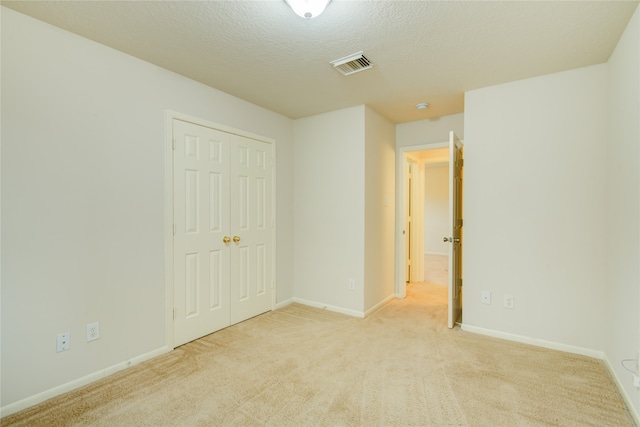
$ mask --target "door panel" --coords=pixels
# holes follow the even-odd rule
[[[449,242],[448,303],[448,327],[453,328],[454,324],[460,319],[462,311],[461,297],[462,289],[461,263],[462,257],[462,170],[463,166],[462,155],[462,143],[454,132],[450,132],[449,163],[449,227],[450,231]]]
[[[231,255],[231,325],[270,310],[272,301],[272,285],[270,279],[272,275],[272,262],[271,197],[271,146],[267,143],[247,138],[235,137],[236,144],[232,145],[230,157],[231,193],[231,229],[239,241],[233,241]]]
[[[273,240],[272,173],[271,144],[178,120],[174,120],[174,238],[174,347],[270,310],[272,306],[273,286],[272,280]]]
[[[228,200],[229,196],[229,157],[228,148],[229,134],[174,119],[174,221],[175,225],[174,246],[174,345],[178,346],[228,325],[229,321],[228,285],[230,274],[230,257],[228,245],[222,240],[229,228]]]

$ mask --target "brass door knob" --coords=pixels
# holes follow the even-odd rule
[[[231,241],[230,237],[226,236],[224,236],[223,239],[223,243],[227,244],[228,243]]]
[[[239,236],[234,236],[233,239],[234,242],[237,243],[241,241],[239,240],[241,240]]]

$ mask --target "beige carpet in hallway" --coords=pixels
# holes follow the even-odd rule
[[[317,426],[632,426],[633,422],[602,362],[589,358],[480,336],[445,326],[446,287],[423,283],[409,286],[406,300],[394,300],[365,319],[358,319],[297,304],[254,318],[181,347],[172,352],[2,420],[3,426]]]

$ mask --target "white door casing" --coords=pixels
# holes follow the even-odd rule
[[[424,179],[424,167],[419,165],[419,159],[412,155],[406,154],[405,169],[406,180],[405,189],[405,211],[407,215],[405,231],[405,249],[407,270],[406,275],[406,282],[419,282],[424,280],[423,239],[424,234],[423,225],[424,185],[421,184]]]
[[[451,329],[461,316],[462,310],[462,281],[461,272],[462,250],[462,228],[463,224],[462,215],[462,170],[463,166],[462,151],[462,143],[454,132],[450,132],[449,151],[449,225],[450,235],[445,237],[449,242],[448,300],[448,327]]]
[[[412,266],[415,253],[413,249],[414,244],[413,221],[413,200],[415,195],[413,179],[413,173],[416,163],[410,159],[408,157],[405,162],[405,174],[406,178],[405,191],[405,199],[406,225],[404,231],[406,263],[406,282],[410,282],[414,273]]]
[[[172,275],[173,293],[173,348],[271,309],[273,301],[273,265],[272,180],[271,144],[251,138],[173,118],[173,238]]]
[[[395,296],[403,299],[406,295],[406,281],[408,280],[407,269],[407,259],[406,224],[407,208],[406,204],[408,196],[407,182],[406,177],[406,161],[411,153],[434,149],[445,148],[449,146],[449,142],[439,142],[412,146],[400,147],[396,147],[396,208],[395,261]],[[422,264],[422,270],[425,264]]]

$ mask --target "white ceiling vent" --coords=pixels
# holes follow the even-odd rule
[[[372,67],[373,65],[371,61],[363,55],[362,51],[343,58],[335,60],[330,62],[334,68],[344,75],[349,75],[358,72],[363,71]]]

